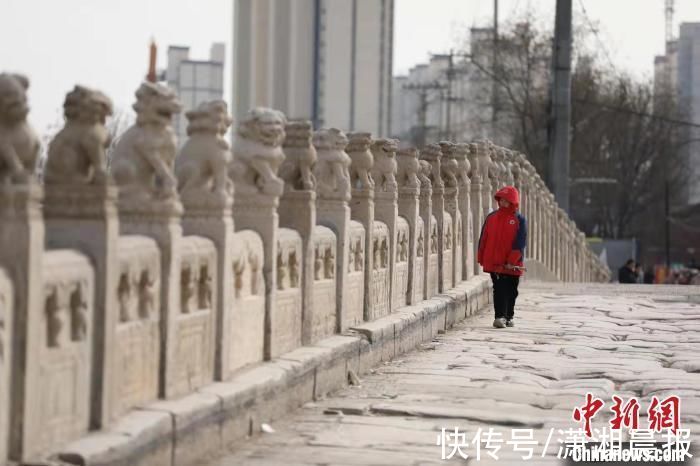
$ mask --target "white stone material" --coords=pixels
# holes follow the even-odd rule
[[[258,193],[273,196],[280,196],[284,188],[284,182],[278,175],[279,168],[285,158],[281,145],[285,138],[285,131],[286,117],[281,112],[266,108],[255,108],[249,112],[245,119],[240,122],[233,144],[233,159],[230,169],[237,192],[243,194],[254,194]]]
[[[107,96],[98,91],[89,89],[82,86],[75,86],[74,90],[67,94],[64,104],[64,111],[66,123],[63,129],[57,133],[49,145],[48,156],[44,170],[44,179],[46,183],[55,184],[68,184],[75,183],[79,184],[92,183],[100,184],[104,183],[107,176],[105,150],[110,142],[108,130],[104,126],[106,118],[112,114],[112,102]]]
[[[347,274],[343,273],[347,282],[344,293],[345,293],[343,301],[344,311],[341,326],[343,331],[346,329],[359,324],[363,321],[365,294],[365,255],[366,233],[362,224],[356,221],[350,221],[348,232],[349,241],[348,251]]]
[[[269,334],[270,346],[270,358],[275,358],[302,345],[302,302],[301,275],[302,239],[296,231],[284,228],[279,228],[278,232],[277,259],[275,264],[276,286],[275,302],[271,309]]]
[[[335,333],[338,327],[337,320],[338,316],[336,308],[337,304],[336,298],[337,250],[336,237],[334,232],[328,228],[321,226],[315,226],[313,233],[313,242],[312,246],[313,256],[313,308],[304,310],[310,314],[308,320],[310,324],[310,341],[314,343]]]
[[[235,371],[248,365],[262,361],[264,356],[265,326],[265,282],[263,274],[264,252],[263,242],[258,234],[249,230],[243,230],[235,233],[231,267],[233,272],[233,289],[234,299],[225,326],[224,333],[228,335],[228,364],[224,373],[224,378],[228,378]]]
[[[33,176],[40,150],[40,142],[36,133],[27,122],[26,118],[29,111],[26,94],[30,81],[23,75],[3,73],[0,76],[0,183],[15,183],[26,184]]]
[[[312,344],[313,339],[313,319],[312,315],[314,307],[313,248],[313,237],[316,224],[316,195],[317,182],[313,172],[317,157],[316,149],[312,143],[313,131],[310,121],[295,121],[286,123],[283,147],[285,159],[280,168],[280,176],[285,182],[285,189],[279,201],[279,227],[295,230],[302,238],[302,252],[298,258],[300,269],[300,284],[302,304],[302,345]]]
[[[0,463],[5,463],[8,458],[8,453],[11,409],[10,408],[11,372],[13,356],[12,348],[13,328],[14,298],[12,284],[6,272],[0,268]]]
[[[93,347],[93,322],[94,272],[88,258],[72,250],[55,250],[46,252],[43,257],[43,305],[40,313],[30,318],[27,339],[27,356],[25,404],[22,453],[23,457],[31,458],[46,454],[68,442],[77,439],[88,431],[90,420],[90,402],[91,359]]]
[[[158,398],[159,390],[159,378],[161,326],[162,321],[159,290],[161,285],[160,267],[161,263],[160,252],[156,243],[153,239],[143,236],[132,235],[119,237],[117,251],[118,261],[117,282],[112,292],[116,299],[116,309],[118,317],[113,328],[106,331],[113,333],[113,347],[111,351],[114,367],[111,386],[105,388],[110,391],[109,399],[111,404],[109,411],[113,417],[121,416],[134,407],[146,404]]]
[[[172,369],[166,381],[171,396],[181,396],[192,392],[204,385],[214,380],[215,330],[217,302],[217,251],[213,242],[207,238],[196,236],[184,236],[180,243],[181,254],[180,269],[180,301],[177,311],[170,315],[175,318],[171,347],[168,355],[173,358],[170,363]]]
[[[177,143],[172,126],[172,117],[181,111],[181,105],[173,91],[162,85],[144,82],[136,92],[136,102],[133,107],[137,115],[136,124],[129,128],[120,138],[111,156],[111,172],[120,188],[120,202],[138,205],[142,202],[147,201],[176,198],[177,181],[173,173],[173,167],[176,154]]]
[[[227,103],[223,101],[211,101],[200,104],[196,109],[188,111],[185,115],[189,122],[187,132],[189,137],[180,150],[175,161],[175,168],[180,196],[186,204],[187,197],[210,197],[216,199],[225,199],[233,196],[233,183],[228,175],[228,168],[232,159],[230,147],[224,135],[233,122],[228,113]]]

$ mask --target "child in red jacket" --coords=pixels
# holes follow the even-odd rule
[[[519,194],[516,188],[512,186],[506,186],[498,191],[495,195],[499,208],[487,216],[482,227],[478,248],[478,261],[486,272],[490,273],[493,284],[495,318],[493,326],[497,328],[513,327],[514,309],[518,291],[519,278],[523,272],[524,251],[527,240],[527,226],[525,217],[518,212],[519,202]]]

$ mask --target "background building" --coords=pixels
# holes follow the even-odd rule
[[[655,57],[654,68],[655,92],[662,96],[664,91],[670,90],[677,98],[685,119],[696,125],[700,125],[700,23],[681,23],[678,40],[667,42],[665,55]],[[686,155],[689,178],[687,193],[685,197],[687,204],[700,204],[700,126],[687,126],[684,131],[681,149]]]
[[[235,115],[238,120],[253,106],[268,106],[282,110],[290,118],[312,119],[315,127],[332,126],[357,131],[368,131],[378,136],[391,134],[391,86],[394,6],[394,0],[285,0],[236,0],[234,6],[233,67],[233,98]]]
[[[168,60],[164,78],[168,85],[176,91],[183,105],[183,111],[176,117],[174,125],[178,140],[182,143],[187,136],[187,120],[185,116],[185,112],[194,108],[203,102],[223,99],[225,48],[224,43],[214,43],[211,48],[209,60],[194,60],[189,58],[189,47],[173,46],[168,47]]]
[[[427,64],[419,64],[410,69],[408,75],[394,77],[392,105],[393,117],[392,136],[412,142],[420,147],[425,141],[449,139],[466,141],[481,138],[488,138],[503,144],[509,143],[493,123],[494,93],[493,79],[482,70],[491,68],[493,35],[493,28],[471,28],[468,56],[463,53],[433,55]],[[507,59],[507,53],[501,51],[501,60]]]

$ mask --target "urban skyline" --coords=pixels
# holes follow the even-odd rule
[[[32,47],[8,47],[3,53],[3,68],[33,75],[29,96],[33,111],[29,118],[41,133],[50,125],[59,122],[63,95],[76,82],[102,89],[112,95],[117,109],[129,109],[133,101],[133,89],[145,76],[150,39],[155,38],[161,52],[169,45],[187,44],[195,56],[206,55],[212,42],[224,42],[231,51],[233,3],[216,0],[203,0],[194,4],[183,2],[125,0],[116,4],[100,4],[78,0],[68,0],[68,4],[77,14],[64,16],[66,2],[54,2],[46,0],[6,0],[4,8],[8,26],[0,30],[0,44],[33,43]],[[439,0],[440,8],[426,8],[420,0],[396,0],[396,13],[393,60],[393,75],[404,74],[413,66],[428,60],[430,53],[444,53],[465,37],[465,32],[473,25],[490,25],[492,1]],[[627,69],[651,78],[653,71],[653,56],[663,53],[664,35],[663,1],[626,1],[583,0],[588,18],[599,27],[599,37],[609,42],[609,54],[620,69]],[[548,26],[553,20],[553,2],[501,0],[500,21],[504,22],[530,8],[537,9],[539,18]],[[687,0],[677,0],[676,5],[676,32],[680,22],[700,21],[700,3]],[[231,77],[228,67],[225,71],[224,98],[230,102]],[[52,41],[36,42],[35,30],[44,31],[52,37]],[[634,4],[636,21],[627,21],[630,2]],[[162,52],[158,55],[158,68],[165,68],[167,56]],[[580,2],[575,2],[575,17],[581,17]],[[20,27],[31,16],[33,28]],[[129,24],[129,34],[121,34],[125,23]],[[193,24],[205,24],[206,28],[193,28]],[[112,39],[119,35],[118,47]]]

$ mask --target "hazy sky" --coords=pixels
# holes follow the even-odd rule
[[[165,52],[168,45],[189,45],[194,59],[207,58],[211,42],[224,41],[230,58],[232,30],[232,0],[0,0],[0,70],[26,73],[31,78],[30,101],[32,107],[31,120],[40,132],[59,119],[63,96],[77,83],[97,88],[107,93],[118,108],[131,107],[133,94],[146,72],[149,40],[153,35],[160,47],[159,66],[165,67]],[[413,65],[427,60],[430,53],[444,52],[465,37],[465,30],[474,25],[491,25],[494,0],[396,0],[394,74],[404,73]],[[582,13],[583,4],[593,24],[599,26],[599,36],[619,69],[629,69],[640,75],[651,75],[653,56],[663,51],[664,35],[664,0],[573,0],[575,17],[587,26]],[[530,8],[535,10],[543,23],[552,23],[555,0],[500,0],[499,17],[502,22]],[[700,0],[676,0],[676,25],[682,21],[700,21]],[[230,98],[230,70],[227,65],[226,98]]]

